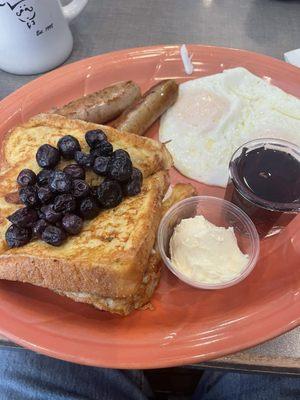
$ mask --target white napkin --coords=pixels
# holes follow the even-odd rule
[[[284,53],[284,57],[285,61],[295,66],[300,67],[300,48],[298,49],[297,49]]]

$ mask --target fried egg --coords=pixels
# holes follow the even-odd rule
[[[159,138],[161,142],[165,143],[173,158],[175,166],[185,176],[210,185],[226,186],[228,178],[228,167],[230,159],[235,150],[244,143],[253,139],[266,137],[283,139],[300,145],[300,100],[271,85],[267,80],[259,78],[243,68],[233,68],[221,73],[193,80],[180,84],[178,100],[165,114],[160,121]]]

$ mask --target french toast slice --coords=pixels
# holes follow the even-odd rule
[[[115,208],[102,211],[94,220],[85,222],[84,227],[80,235],[71,237],[60,247],[52,247],[39,240],[30,242],[24,247],[8,249],[4,239],[4,234],[8,225],[5,219],[7,215],[7,207],[0,210],[0,279],[15,280],[49,288],[54,290],[76,292],[86,292],[105,297],[127,297],[135,294],[138,289],[143,277],[155,239],[156,231],[160,220],[162,199],[169,185],[168,171],[161,171],[145,179],[141,193],[136,196],[125,198],[121,204]]]
[[[32,118],[28,121],[11,130],[4,139],[2,150],[2,160],[1,171],[6,172],[6,176],[2,177],[1,181],[0,194],[2,194],[4,189],[11,184],[13,177],[15,180],[16,172],[23,168],[29,168],[36,172],[39,168],[35,159],[35,155],[38,147],[45,143],[56,146],[59,138],[65,135],[72,135],[78,139],[84,152],[88,152],[88,147],[84,135],[88,130],[101,129],[105,132],[115,151],[120,148],[125,150],[129,153],[134,166],[142,171],[144,178],[161,170],[168,169],[172,166],[172,159],[168,151],[165,146],[157,141],[147,138],[128,133],[124,134],[108,126],[94,124],[78,120],[72,120],[56,114],[41,114]],[[101,178],[97,178],[95,174],[91,172],[86,178],[93,184],[98,184]],[[62,161],[58,167],[63,167],[63,165],[71,162]]]
[[[152,249],[142,281],[136,293],[132,296],[125,298],[102,297],[93,294],[81,292],[57,292],[58,294],[66,296],[77,302],[81,302],[90,304],[99,309],[122,315],[127,315],[134,310],[143,307],[148,308],[152,305],[149,303],[160,279],[161,265],[161,259],[157,249]],[[182,200],[196,195],[197,193],[196,189],[190,184],[186,184],[178,183],[171,190],[170,196],[163,201],[162,206],[162,215],[164,215],[173,205]]]
[[[154,241],[161,201],[167,186],[168,176],[166,171],[153,175],[156,172],[169,168],[172,162],[169,154],[164,146],[153,140],[119,132],[112,128],[76,120],[72,120],[53,114],[41,114],[10,131],[4,139],[0,181],[0,278],[23,281],[59,290],[86,291],[105,296],[127,296],[135,291],[143,274]],[[22,248],[8,250],[4,237],[5,232],[10,224],[5,218],[21,206],[10,200],[15,197],[17,189],[16,178],[22,168],[31,168],[36,172],[40,171],[35,159],[37,148],[44,143],[56,145],[59,138],[67,134],[77,137],[84,151],[88,150],[84,135],[86,131],[99,128],[105,131],[114,149],[121,148],[128,150],[135,167],[138,167],[146,178],[141,195],[125,199],[116,209],[104,211],[94,220],[86,223],[81,235],[70,238],[62,247],[54,248],[40,241],[32,242]],[[101,178],[89,170],[87,179],[90,184],[99,184]],[[59,169],[69,162],[63,161],[58,165]]]

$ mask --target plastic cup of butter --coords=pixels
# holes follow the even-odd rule
[[[254,224],[245,212],[233,204],[223,199],[209,196],[196,196],[181,201],[176,204],[166,213],[162,219],[158,230],[157,243],[160,254],[164,263],[174,275],[189,285],[197,288],[206,289],[223,289],[234,285],[245,279],[251,272],[255,266],[259,255],[260,247],[259,237]],[[208,221],[218,227],[232,228],[237,241],[238,248],[247,258],[245,264],[239,273],[228,280],[224,279],[217,282],[209,283],[189,276],[178,269],[171,260],[170,247],[170,241],[176,227],[184,219],[196,217],[197,216],[202,216]]]

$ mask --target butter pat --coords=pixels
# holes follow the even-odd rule
[[[176,270],[191,280],[201,283],[208,284],[218,284],[225,283],[239,276],[246,266],[248,262],[248,255],[243,254],[238,246],[236,237],[232,228],[218,227],[208,221],[202,216],[195,216],[197,217],[184,219],[176,226],[170,241],[170,247],[171,261]]]

